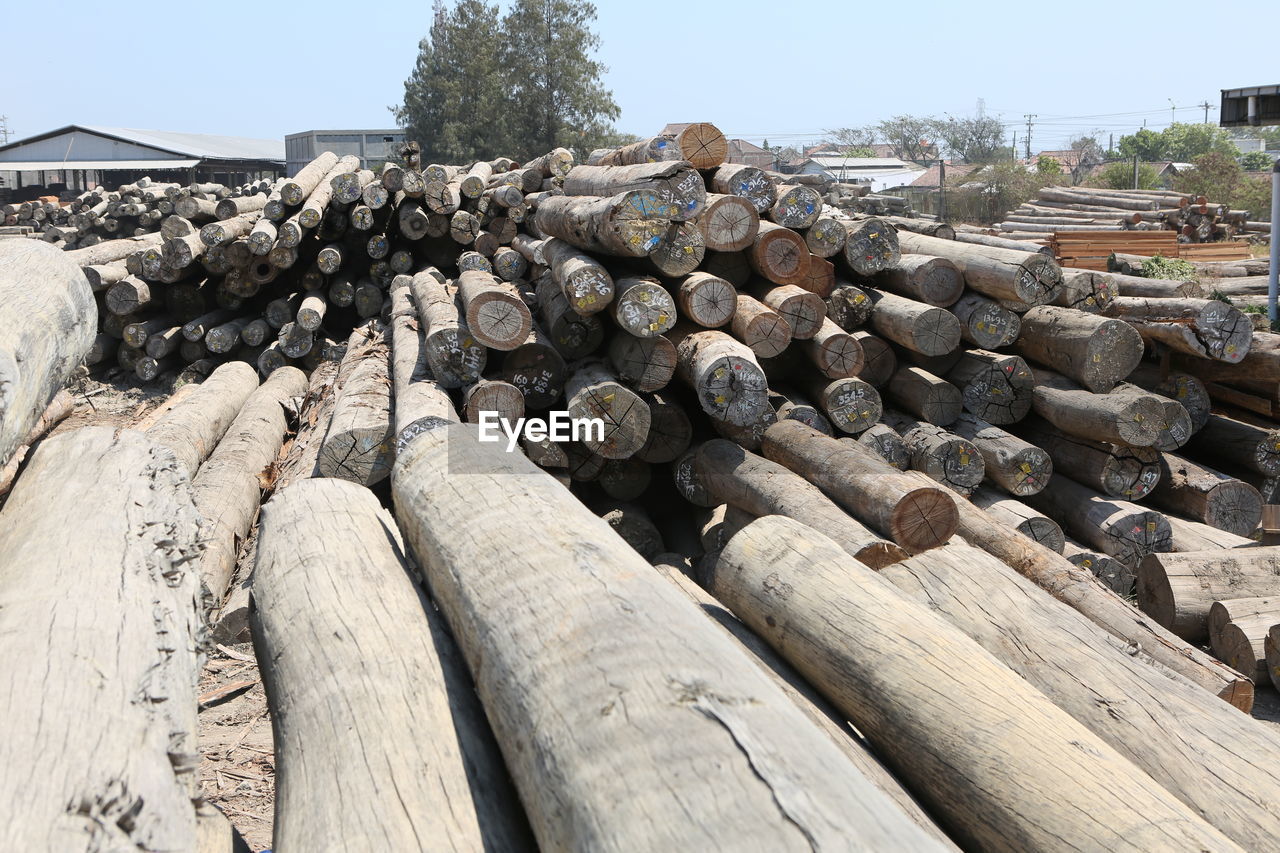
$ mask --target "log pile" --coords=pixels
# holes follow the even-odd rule
[[[182,569],[162,593],[148,592],[143,630],[200,631],[150,620],[157,599],[221,637],[253,633],[277,727],[280,793],[275,832],[298,847],[361,846],[370,832],[397,838],[403,847],[424,832],[473,848],[1261,849],[1280,830],[1279,739],[1243,714],[1270,655],[1280,660],[1280,555],[1252,544],[1265,505],[1259,486],[1280,478],[1280,426],[1257,412],[1228,409],[1215,387],[1280,389],[1280,336],[1252,331],[1234,308],[1174,291],[1128,295],[1109,277],[1063,267],[1033,248],[961,240],[953,230],[897,228],[889,219],[835,209],[808,185],[718,160],[716,131],[704,123],[575,162],[566,150],[521,165],[507,159],[424,167],[409,144],[402,164],[362,173],[350,160],[325,155],[256,201],[227,205],[197,230],[139,246],[134,237],[58,253],[35,242],[19,273],[0,263],[0,461],[33,440],[0,524],[74,511],[144,579],[170,576],[129,549],[157,548]],[[182,370],[204,381],[186,386],[127,440],[85,431],[46,449],[38,441],[71,362],[155,376]],[[52,501],[49,484],[130,468],[139,510],[86,489]],[[43,654],[68,656],[79,646],[34,630],[15,648],[37,662],[23,687],[52,703]],[[38,549],[16,541],[23,567],[0,550],[0,604],[15,609],[42,580],[21,574]],[[174,795],[183,779],[147,777],[173,803],[163,842],[183,848],[190,802]],[[59,289],[20,299],[51,253],[61,264]],[[235,584],[239,548],[257,523],[250,577]],[[448,735],[401,744],[404,729],[425,724]],[[162,506],[190,507],[177,523],[151,519]],[[5,338],[34,309],[48,321]],[[357,817],[328,807],[336,797],[366,809]]]

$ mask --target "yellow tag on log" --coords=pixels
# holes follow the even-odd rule
[[[608,403],[612,403],[615,398],[615,394],[610,394],[602,398],[603,402]]]

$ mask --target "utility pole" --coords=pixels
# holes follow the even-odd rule
[[[1176,123],[1176,110],[1177,108],[1172,100],[1173,99],[1167,99],[1171,106],[1171,124]]]
[[[1025,143],[1026,159],[1030,161],[1031,155],[1031,143],[1032,125],[1034,118],[1039,116],[1036,114],[1025,114],[1024,116],[1027,120],[1027,133]]]
[[[7,116],[0,115],[0,144],[8,144],[10,133],[7,126]]]
[[[1204,110],[1204,123],[1208,125],[1208,111],[1213,108],[1211,104],[1206,100],[1201,104],[1196,106],[1202,107]]]
[[[1011,162],[1016,160],[1016,152],[1017,146],[1016,129],[1013,132],[1013,138],[1011,148]]]
[[[1108,152],[1114,151],[1114,133],[1109,134],[1109,139]]]
[[[938,161],[939,171],[939,201],[937,217],[940,222],[946,222],[945,168],[945,160],[940,158]]]

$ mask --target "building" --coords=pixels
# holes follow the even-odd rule
[[[725,162],[749,165],[763,170],[776,171],[778,167],[778,158],[771,151],[744,140],[735,138],[727,140],[728,152]]]
[[[37,196],[43,191],[83,190],[98,184],[114,187],[148,175],[157,180],[187,183],[205,181],[234,185],[257,179],[278,177],[284,170],[284,147],[281,141],[165,131],[72,125],[0,146],[0,179],[5,189],[17,197]]]
[[[926,170],[922,167],[896,158],[826,156],[820,155],[805,158],[793,164],[789,171],[794,174],[822,175],[841,183],[857,183],[870,185],[872,192],[879,192],[890,186],[908,185]]]
[[[406,137],[403,128],[375,130],[312,130],[286,135],[285,140],[285,153],[287,161],[287,174],[292,177],[304,166],[325,150],[342,156],[352,154],[360,158],[362,168],[372,168],[397,157],[396,147],[405,141]]]

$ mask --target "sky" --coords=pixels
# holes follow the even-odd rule
[[[1158,5],[1088,0],[1062,3],[857,2],[795,3],[758,0],[646,0],[640,3],[599,0],[596,29],[602,41],[599,57],[609,68],[604,80],[621,109],[618,129],[647,137],[669,122],[710,121],[730,136],[796,147],[821,141],[825,129],[865,125],[899,114],[969,117],[980,109],[1004,121],[1023,151],[1028,113],[1032,115],[1032,151],[1064,148],[1074,136],[1098,130],[1102,143],[1146,125],[1157,131],[1172,121],[1204,121],[1204,100],[1214,123],[1221,89],[1280,82],[1270,30],[1248,24],[1248,16],[1207,13],[1202,0],[1163,0]],[[216,4],[77,0],[51,5],[11,0],[4,13],[5,63],[12,71],[0,81],[0,114],[6,118],[11,141],[73,123],[268,138],[319,128],[381,128],[395,126],[387,105],[398,103],[431,16],[431,0],[379,0],[374,4],[222,0]]]

